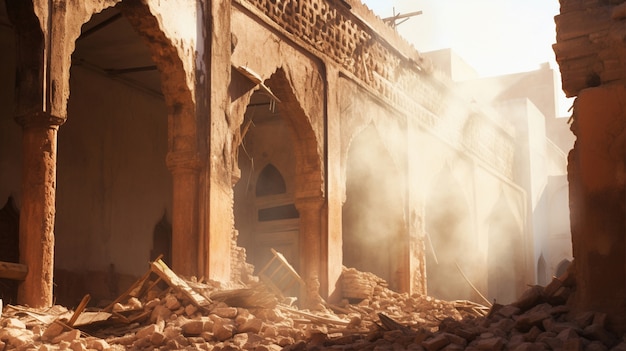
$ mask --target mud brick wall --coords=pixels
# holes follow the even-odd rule
[[[626,80],[626,47],[625,43],[626,35],[626,3],[622,0],[562,0],[560,14],[555,17],[557,28],[557,43],[553,46],[562,76],[563,90],[569,98],[575,96],[584,88]]]
[[[626,331],[626,260],[624,254],[626,250],[626,16],[626,2],[613,0],[597,1],[563,0],[561,4],[561,14],[556,17],[557,29],[557,43],[554,48],[563,78],[563,88],[568,96],[577,96],[574,104],[572,130],[577,138],[573,150],[569,153],[568,176],[570,184],[570,203],[573,251],[575,259],[577,290],[573,303],[575,309],[589,309],[607,313],[610,328],[620,333]]]

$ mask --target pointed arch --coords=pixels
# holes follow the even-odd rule
[[[461,273],[459,267],[469,276],[470,281],[476,281],[476,270],[471,269],[476,264],[475,249],[476,241],[472,238],[473,232],[471,222],[471,210],[461,182],[456,178],[450,165],[446,164],[434,178],[433,184],[429,186],[430,191],[427,195],[424,215],[427,245],[426,254],[426,265],[428,294],[438,298],[450,300],[463,299],[479,301]]]
[[[279,68],[265,83],[281,101],[276,107],[293,131],[294,152],[296,156],[296,174],[295,197],[300,199],[315,198],[321,198],[324,193],[323,152],[323,143],[318,140],[312,126],[310,118],[306,114],[296,96],[294,90],[283,69]]]
[[[384,145],[382,139],[374,125],[370,125],[354,138],[348,153],[346,168],[346,200],[342,209],[343,264],[348,267],[353,267],[363,271],[373,272],[387,281],[394,290],[406,291],[408,278],[404,276],[408,258],[405,248],[409,246],[404,235],[406,226],[404,215],[404,202],[400,200],[405,192],[400,174],[395,166],[390,153]]]
[[[257,197],[271,195],[285,194],[287,190],[285,181],[282,175],[278,169],[272,164],[268,163],[261,171],[258,176],[255,188],[255,193]]]
[[[501,303],[509,303],[515,300],[524,289],[524,281],[525,253],[522,229],[515,219],[514,211],[509,203],[504,191],[501,190],[498,199],[494,204],[486,221],[489,229],[488,234],[488,255],[487,259],[488,273],[488,299],[495,299]],[[543,271],[545,277],[545,258]]]
[[[173,41],[163,31],[158,19],[152,12],[149,6],[140,0],[123,0],[117,6],[133,27],[144,40],[152,54],[152,58],[161,74],[161,85],[165,101],[168,108],[169,122],[169,152],[187,152],[198,153],[200,147],[194,100],[193,91],[188,85],[187,76],[193,72],[187,72]]]

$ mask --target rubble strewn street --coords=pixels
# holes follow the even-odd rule
[[[605,330],[606,316],[600,313],[589,312],[572,315],[565,302],[574,287],[572,276],[556,278],[546,287],[533,286],[515,303],[508,305],[495,304],[489,308],[467,301],[444,301],[425,296],[394,292],[388,288],[386,282],[372,274],[344,268],[344,288],[350,297],[335,305],[327,303],[315,310],[304,309],[292,304],[290,299],[281,300],[258,280],[243,286],[226,288],[217,283],[182,279],[160,261],[151,263],[151,269],[124,294],[104,308],[84,308],[80,305],[73,311],[58,305],[45,310],[10,305],[4,306],[0,323],[0,351],[17,350],[210,350],[253,350],[257,351],[290,350],[426,350],[514,350],[519,351],[542,350],[626,350],[626,340]]]

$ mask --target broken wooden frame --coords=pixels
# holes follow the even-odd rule
[[[271,248],[271,251],[273,255],[272,259],[260,270],[258,274],[261,281],[267,285],[273,293],[283,299],[286,297],[283,295],[297,283],[300,290],[301,291],[305,290],[306,284],[300,276],[281,253]]]

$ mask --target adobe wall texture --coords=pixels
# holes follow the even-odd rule
[[[577,96],[574,106],[572,129],[577,138],[573,149],[569,155],[568,177],[570,184],[570,203],[573,249],[576,270],[577,288],[574,304],[574,308],[598,310],[607,313],[612,329],[621,333],[626,331],[626,263],[624,253],[626,249],[626,71],[626,5],[623,1],[603,1],[593,2],[566,0],[561,2],[561,14],[556,17],[557,29],[557,43],[554,48],[561,70],[564,90],[568,96]]]

